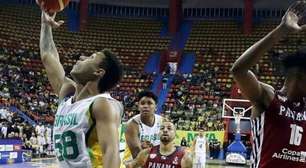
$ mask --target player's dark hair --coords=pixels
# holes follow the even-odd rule
[[[105,73],[98,83],[98,89],[100,93],[102,93],[108,91],[114,87],[119,83],[122,78],[123,70],[122,64],[114,53],[107,49],[103,49],[105,50],[101,51],[105,56],[105,57],[101,63],[100,66],[103,70],[104,68]]]
[[[297,68],[301,70],[306,71],[306,48],[303,48],[294,53],[284,55],[281,60],[284,72],[287,74],[288,70],[291,68]]]
[[[146,97],[152,98],[155,102],[157,105],[158,101],[158,98],[153,92],[145,90],[146,91],[142,91],[138,94],[137,99],[138,97],[138,102],[141,98]]]

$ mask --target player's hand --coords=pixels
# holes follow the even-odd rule
[[[132,168],[131,164],[129,164],[131,163],[127,161],[123,163],[125,167],[126,168]]]
[[[145,141],[141,142],[141,145],[142,149],[145,149],[153,147],[153,144],[149,141]]]
[[[41,21],[42,23],[47,24],[51,26],[53,27],[51,28],[57,28],[61,26],[64,22],[63,20],[57,21],[55,21],[55,19],[56,13],[52,14],[51,16],[45,12],[43,11],[42,10]]]
[[[44,4],[45,6],[44,0],[40,5],[37,0],[36,1],[36,2],[40,7],[42,11],[41,20],[42,23],[47,24],[51,26],[53,27],[51,28],[57,28],[61,26],[64,22],[63,20],[57,21],[55,21],[56,13],[51,13],[47,11],[43,10],[45,9]]]
[[[281,26],[288,32],[294,32],[294,33],[306,30],[306,26],[304,23],[301,25],[298,24],[303,20],[301,19],[305,19],[306,13],[306,1],[304,0],[302,1],[298,1],[292,4],[288,9],[282,19]]]

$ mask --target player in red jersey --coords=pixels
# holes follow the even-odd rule
[[[253,105],[252,118],[251,122],[252,126],[253,147],[252,158],[252,167],[259,168],[306,168],[306,88],[306,52],[301,50],[293,54],[288,55],[282,60],[285,72],[285,81],[282,89],[277,91],[269,85],[258,81],[256,77],[250,70],[274,44],[282,38],[290,33],[299,33],[306,30],[306,25],[300,25],[305,13],[306,1],[298,1],[289,7],[280,24],[271,32],[244,52],[234,64],[231,70],[244,96],[250,100]]]
[[[174,125],[170,122],[168,121],[164,121],[161,126],[159,134],[160,138],[161,144],[141,151],[138,155],[133,161],[126,163],[126,167],[129,168],[137,168],[139,167],[148,168],[192,168],[192,158],[191,154],[184,149],[180,147],[176,146],[174,142],[176,129]]]

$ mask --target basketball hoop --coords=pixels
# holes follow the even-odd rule
[[[222,118],[235,120],[232,122],[235,123],[236,127],[236,133],[240,133],[240,124],[241,120],[250,120],[251,113],[252,111],[252,107],[253,107],[250,101],[249,100],[241,99],[223,99]]]
[[[236,132],[239,133],[240,133],[240,125],[241,117],[243,117],[243,112],[235,112],[233,113],[234,117],[236,126]]]
[[[239,99],[224,99],[223,102],[222,114],[222,118],[228,118],[235,119],[236,117],[235,113],[242,113],[240,117],[240,119],[247,120],[249,120],[251,115],[252,107],[253,107],[249,100]]]
[[[235,124],[239,124],[241,119],[242,115],[241,113],[234,113],[233,116],[234,114]]]

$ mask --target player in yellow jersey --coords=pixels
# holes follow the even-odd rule
[[[113,53],[108,50],[94,53],[89,56],[81,56],[70,72],[72,80],[65,76],[65,72],[60,60],[58,53],[53,40],[52,28],[58,28],[64,21],[55,22],[55,13],[52,17],[42,11],[41,23],[40,48],[41,59],[54,92],[59,96],[59,104],[57,112],[55,116],[54,131],[54,136],[55,150],[59,165],[62,168],[118,168],[120,167],[119,148],[119,137],[118,128],[120,124],[120,114],[123,110],[121,103],[110,96],[107,91],[114,87],[120,80],[122,76],[122,67],[119,61]]]

